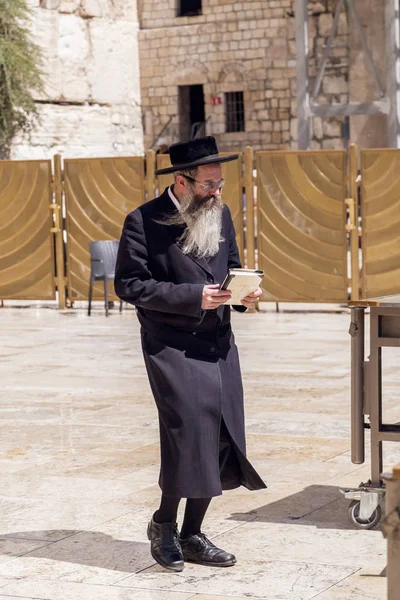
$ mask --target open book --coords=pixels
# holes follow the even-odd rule
[[[229,270],[228,274],[220,287],[221,290],[230,290],[232,294],[231,298],[224,304],[235,305],[240,305],[242,299],[254,291],[260,286],[264,273],[262,270],[234,268]]]

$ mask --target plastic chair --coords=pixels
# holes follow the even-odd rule
[[[108,294],[108,283],[114,280],[117,255],[119,245],[119,241],[115,240],[106,240],[104,241],[96,241],[90,242],[91,269],[89,289],[88,300],[88,315],[90,317],[93,292],[93,285],[95,281],[104,281],[104,295],[106,316],[108,316],[109,309]],[[122,299],[120,302],[120,313],[122,310]]]

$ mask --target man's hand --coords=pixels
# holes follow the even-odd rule
[[[202,295],[203,297],[201,308],[204,310],[212,310],[217,308],[228,300],[229,300],[231,296],[231,292],[227,290],[220,290],[219,284],[213,284],[204,286]]]
[[[262,290],[259,287],[256,291],[250,294],[243,299],[241,301],[241,305],[242,304],[248,308],[252,309],[255,308],[256,303],[259,298],[262,294]]]

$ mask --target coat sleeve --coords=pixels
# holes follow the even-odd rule
[[[197,318],[201,318],[201,309],[203,284],[174,284],[170,282],[159,282],[153,278],[148,266],[148,250],[141,212],[137,211],[127,216],[122,233],[117,259],[114,283],[115,291],[118,297],[124,301],[145,309],[169,313],[174,313]]]
[[[242,267],[240,259],[239,252],[236,241],[236,234],[230,211],[229,212],[229,222],[230,226],[229,231],[229,246],[228,265],[228,269],[233,268],[240,268]],[[235,311],[240,312],[244,312],[248,309],[243,305],[233,305],[232,307]]]

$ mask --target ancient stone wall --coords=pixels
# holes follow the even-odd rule
[[[239,149],[251,144],[255,149],[284,149],[297,147],[295,5],[294,0],[202,0],[202,14],[195,16],[178,16],[180,0],[141,0],[139,4],[141,84],[145,147],[162,143],[170,144],[181,137],[182,110],[179,101],[179,87],[203,84],[207,132],[216,136],[222,149]],[[352,100],[350,77],[354,76],[353,92],[360,89],[360,78],[364,82],[369,75],[365,67],[365,58],[360,56],[353,25],[349,21],[347,13],[340,14],[338,30],[317,101],[322,104],[334,102],[346,103]],[[309,41],[311,89],[332,24],[337,0],[309,0]],[[342,148],[345,142],[343,120],[314,118],[312,122],[313,135],[312,148]],[[225,92],[243,91],[245,115],[245,131],[226,132],[226,119]],[[374,14],[381,13],[369,38],[376,55],[384,56],[386,47],[375,43],[377,34],[382,35],[383,9],[378,10],[375,5]],[[369,26],[370,5],[380,0],[356,0],[356,6],[364,25]],[[352,68],[351,61],[357,57],[357,68]],[[355,118],[355,132],[361,129]],[[353,134],[352,141],[357,141],[357,135]]]
[[[141,154],[143,150],[143,141],[140,100],[140,85],[138,55],[138,25],[136,0],[28,0],[33,10],[32,29],[33,38],[43,49],[45,63],[46,85],[45,94],[37,100],[40,106],[41,122],[29,140],[23,138],[15,139],[12,152],[12,158],[47,158],[60,151],[65,157],[98,156],[107,156],[123,154]]]
[[[182,138],[182,123],[188,120],[186,88],[195,85],[203,85],[206,132],[215,135],[222,150],[240,149],[249,144],[258,150],[297,148],[295,0],[202,0],[201,15],[178,16],[180,0],[28,0],[34,11],[33,34],[45,53],[46,93],[39,99],[42,122],[30,139],[16,139],[13,148],[13,158],[46,157],[60,151],[66,156],[92,156],[142,153],[144,148],[166,146]],[[353,23],[344,12],[340,17],[338,32],[318,98],[319,103],[358,101],[362,99],[377,99]],[[311,88],[331,27],[337,0],[309,0],[309,41]],[[382,0],[355,0],[355,4],[379,70],[384,81],[385,50]],[[350,123],[350,140],[363,145],[385,145],[386,139],[384,117],[353,117]],[[312,148],[342,148],[345,142],[343,120],[314,118]],[[243,92],[245,124],[242,131],[227,131],[227,93]]]

